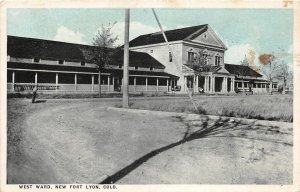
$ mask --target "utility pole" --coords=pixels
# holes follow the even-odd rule
[[[129,80],[129,75],[128,77],[129,69],[128,71],[129,65],[129,25],[130,15],[130,11],[129,9],[125,9],[125,26],[124,45],[124,59],[123,78],[123,108],[128,108],[129,106],[129,84],[128,86]]]

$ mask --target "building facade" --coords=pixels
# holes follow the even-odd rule
[[[129,72],[129,92],[168,92],[175,90],[185,94],[188,91],[210,93],[233,93],[241,91],[250,91],[254,93],[264,93],[268,91],[269,82],[258,72],[252,69],[248,66],[229,64],[224,63],[224,55],[227,48],[218,36],[209,25],[201,25],[190,27],[166,31],[167,43],[166,43],[161,32],[142,35],[130,41]],[[8,57],[7,68],[7,82],[8,92],[16,92],[30,90],[37,84],[41,91],[49,92],[97,92],[99,88],[99,77],[96,65],[87,61],[84,56],[82,49],[88,45],[83,45],[37,39],[8,36],[7,53]],[[107,92],[117,92],[122,90],[123,69],[123,52],[120,48],[112,57],[111,63],[101,71],[101,90]],[[273,82],[273,90],[277,90],[277,84]]]

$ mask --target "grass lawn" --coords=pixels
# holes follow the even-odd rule
[[[198,106],[199,112],[202,114],[217,115],[235,117],[240,117],[252,119],[269,120],[292,122],[293,120],[293,99],[292,95],[272,95],[274,96],[266,95],[254,95],[252,96],[207,96],[209,97],[201,96],[195,96],[195,100]],[[129,106],[132,108],[141,109],[145,109],[161,111],[184,112],[192,113],[196,113],[195,109],[189,99],[174,99],[170,98],[165,100],[158,100],[152,99],[142,101],[133,99]]]

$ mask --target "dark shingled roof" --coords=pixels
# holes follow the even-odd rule
[[[225,68],[229,73],[234,74],[238,76],[246,76],[257,77],[261,77],[263,76],[249,67],[247,66],[231,64],[226,64],[225,62]]]
[[[152,67],[156,68],[163,69],[166,67],[147,53],[141,52],[130,51],[129,54],[129,58],[130,66],[135,66],[144,67],[148,67],[146,68]],[[121,51],[118,51],[112,56],[112,60],[110,65],[122,65],[124,60],[124,52],[123,50],[119,50]]]
[[[203,30],[207,28],[207,24],[203,25],[201,25],[183,28],[178,29],[170,30],[165,31],[166,36],[169,42],[181,40],[183,40],[194,33],[201,29],[203,29]],[[134,39],[129,42],[129,46],[132,47],[145,45],[152,44],[161,43],[165,42],[165,41],[161,32],[155,32],[157,33],[145,34],[147,35],[142,35]]]
[[[7,47],[8,56],[9,55],[13,57],[24,58],[32,58],[34,57],[48,59],[63,59],[68,60],[85,61],[84,55],[80,49],[82,45],[62,42],[46,40],[29,38],[10,36],[8,36]]]
[[[62,42],[46,40],[29,38],[10,36],[8,36],[7,46],[7,50],[8,54],[12,57],[23,58],[32,58],[53,59],[57,60],[61,59],[71,61],[86,61],[86,60],[81,50],[83,48],[87,48],[92,46]],[[129,57],[130,61],[129,66],[150,67],[158,68],[163,69],[166,67],[147,53],[136,52],[130,51],[130,55]],[[111,65],[116,65],[123,64],[123,52],[120,48],[120,51],[117,51],[113,56]]]

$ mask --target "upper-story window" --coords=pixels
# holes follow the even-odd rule
[[[81,61],[81,66],[85,66],[86,63],[83,61]]]
[[[135,66],[135,70],[138,70],[138,66]]]
[[[33,58],[33,62],[35,63],[39,63],[40,62],[40,58]]]
[[[173,61],[172,54],[173,53],[169,52],[169,62],[172,62]]]
[[[207,50],[206,48],[205,51],[204,49],[202,53],[203,61],[204,63],[202,64],[207,65],[208,64],[209,56],[210,56],[208,51]],[[201,53],[200,54],[201,56]]]
[[[153,67],[149,67],[150,71],[153,71]]]
[[[221,57],[218,55],[216,55],[215,58],[215,64],[216,66],[220,66],[221,61]]]
[[[119,64],[118,68],[119,66],[120,70],[122,68],[122,64]]]
[[[64,60],[58,60],[58,64],[64,64]]]
[[[188,51],[188,62],[190,63],[194,62],[195,54],[194,52],[190,51]]]

